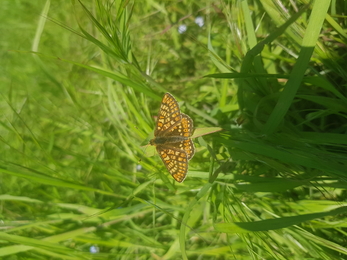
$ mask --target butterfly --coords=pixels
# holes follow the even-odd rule
[[[195,152],[194,144],[191,138],[193,131],[193,121],[189,116],[181,112],[177,101],[170,93],[166,93],[163,98],[161,103],[154,133],[154,138],[150,140],[150,145],[156,146],[157,151],[164,164],[174,179],[178,182],[183,182],[186,177],[188,169],[188,162],[193,156]]]

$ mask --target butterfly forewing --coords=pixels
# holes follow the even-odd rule
[[[190,138],[193,132],[193,122],[191,118],[185,114],[181,113],[181,121],[169,130],[165,135],[166,136],[173,136]]]
[[[155,136],[161,136],[165,135],[166,132],[171,130],[174,127],[180,122],[182,117],[180,111],[178,104],[174,97],[170,94],[166,93],[163,98],[158,115],[155,132],[154,133]]]

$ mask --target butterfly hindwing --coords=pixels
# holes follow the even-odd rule
[[[166,167],[169,172],[173,177],[176,181],[181,182],[185,179],[187,173],[188,167],[188,161],[186,152],[183,150],[178,149],[174,147],[157,146],[157,151],[159,155]]]

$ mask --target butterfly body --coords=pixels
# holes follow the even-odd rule
[[[151,140],[150,143],[152,145],[163,145],[173,143],[181,142],[189,139],[186,137],[175,136],[171,136],[169,137],[157,137]]]
[[[188,162],[193,156],[195,152],[194,144],[191,139],[191,136],[193,132],[193,122],[190,117],[180,112],[178,104],[174,97],[170,93],[166,93],[163,98],[160,108],[156,125],[156,128],[154,132],[154,138],[150,140],[150,144],[155,146],[158,153],[166,167],[175,180],[179,182],[183,182],[187,174],[188,166]]]

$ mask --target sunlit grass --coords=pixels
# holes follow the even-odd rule
[[[2,34],[9,36],[0,43],[6,51],[1,60],[0,132],[1,208],[0,256],[39,259],[196,259],[344,259],[347,252],[345,245],[346,186],[346,64],[342,45],[345,40],[344,8],[324,0],[318,0],[308,6],[286,2],[276,5],[273,1],[217,3],[190,1],[179,2],[165,1],[152,2],[124,1],[23,2],[7,1],[0,12]],[[188,176],[182,184],[175,183],[152,148],[145,146],[151,137],[160,101],[165,92],[171,92],[178,100],[181,110],[194,120],[196,153],[190,162]],[[199,28],[196,17],[203,17],[204,25]],[[180,24],[188,29],[183,34],[178,31]]]

